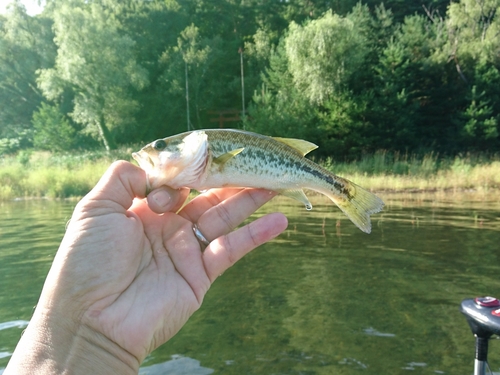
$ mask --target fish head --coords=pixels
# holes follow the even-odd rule
[[[160,186],[165,185],[175,188],[186,187],[195,187],[205,174],[209,153],[209,149],[207,136],[204,131],[194,131],[157,140],[145,146],[139,151],[132,154],[133,158],[137,161],[139,165],[147,174],[147,178],[148,190],[156,189]]]

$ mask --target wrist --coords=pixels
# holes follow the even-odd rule
[[[63,318],[59,319],[53,314],[46,314],[36,310],[33,318],[23,334],[3,375],[46,374],[107,374],[114,373],[127,375],[132,374],[137,375],[140,363],[135,357],[100,333],[96,332],[86,325],[70,322]]]

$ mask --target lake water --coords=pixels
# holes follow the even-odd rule
[[[455,195],[380,195],[387,203],[384,212],[373,216],[373,230],[371,235],[364,234],[348,221],[325,197],[313,197],[314,210],[308,212],[300,204],[286,198],[278,198],[256,214],[280,210],[288,215],[290,225],[287,231],[277,239],[250,254],[216,281],[206,297],[202,307],[176,336],[149,356],[141,369],[142,375],[253,374],[472,374],[475,340],[458,308],[462,299],[482,295],[500,295],[500,203],[496,196],[470,193]],[[6,365],[23,329],[29,320],[75,202],[41,201],[0,202],[0,374]],[[500,371],[500,343],[491,342],[489,360],[493,371]]]

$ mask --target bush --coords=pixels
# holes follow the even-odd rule
[[[65,115],[61,112],[58,106],[51,106],[45,103],[42,103],[37,112],[34,113],[32,121],[35,132],[33,141],[35,148],[46,150],[59,152],[72,150],[75,146],[76,132],[69,122]]]

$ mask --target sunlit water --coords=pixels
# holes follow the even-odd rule
[[[246,257],[216,281],[207,295],[202,307],[173,339],[152,353],[143,364],[141,375],[264,374],[471,374],[473,369],[474,341],[466,322],[457,309],[462,299],[482,295],[500,295],[500,204],[494,196],[462,195],[450,196],[382,196],[387,204],[383,214],[373,215],[373,233],[367,236],[349,222],[331,203],[321,197],[313,197],[314,210],[306,211],[303,206],[285,198],[279,198],[259,211],[257,217],[273,210],[287,213],[290,224],[285,234]],[[74,206],[74,202],[41,201],[0,202],[0,374],[7,363],[23,329],[29,320],[46,275]],[[500,343],[493,342],[490,346],[489,360],[493,371],[500,371]]]

